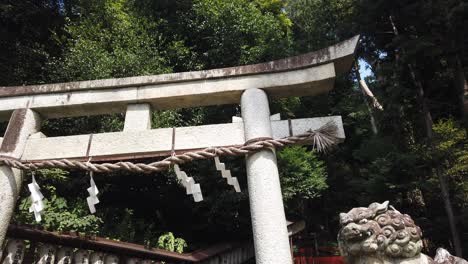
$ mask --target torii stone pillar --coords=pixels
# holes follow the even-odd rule
[[[28,109],[18,109],[13,112],[4,137],[0,150],[0,156],[4,156],[14,158],[20,158],[22,154],[29,136],[39,131],[41,124],[41,117],[35,112]],[[11,168],[7,166],[0,166],[0,246],[3,245],[10,220],[15,208],[16,203],[21,189],[23,178],[23,173],[19,170]]]
[[[246,161],[249,196],[255,251],[257,264],[292,264],[292,259],[290,248],[286,221],[283,203],[276,157],[275,149],[266,149],[247,156]],[[270,120],[270,115],[269,104],[267,95],[263,90],[257,89],[249,89],[244,92],[241,99],[241,103],[242,115],[244,123],[244,132],[246,141],[268,137],[272,137],[272,130]]]

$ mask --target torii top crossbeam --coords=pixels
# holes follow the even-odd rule
[[[15,109],[28,108],[33,110],[40,114],[42,118],[54,118],[103,114],[124,112],[128,104],[141,103],[150,103],[153,109],[165,109],[226,104],[239,103],[241,94],[245,90],[253,87],[265,90],[271,98],[297,96],[316,95],[333,89],[335,76],[347,72],[350,68],[354,59],[354,54],[359,37],[357,36],[339,44],[314,52],[275,61],[252,65],[202,71],[122,78],[27,86],[5,87],[0,87],[0,121],[6,121]]]

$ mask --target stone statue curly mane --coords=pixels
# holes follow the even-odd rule
[[[373,203],[368,207],[363,207],[355,208],[346,213],[340,213],[340,221],[341,229],[338,235],[338,241],[341,253],[347,263],[372,264],[402,263],[409,264],[416,263],[420,264],[427,263],[438,263],[420,252],[423,247],[421,230],[415,223],[409,215],[401,213],[389,205],[389,201],[382,203]],[[468,263],[468,262],[451,262],[454,263]]]
[[[388,210],[388,201],[382,204],[374,203],[367,208],[355,208],[346,214],[340,214],[340,223],[343,227],[339,234],[339,240],[346,255],[358,255],[364,252],[368,255],[381,255],[393,258],[409,258],[417,256],[421,251],[422,247],[421,232],[420,228],[416,225],[409,215],[402,214],[395,210]]]

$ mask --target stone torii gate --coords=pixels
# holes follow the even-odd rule
[[[289,120],[283,120],[270,116],[269,99],[294,96],[313,96],[333,90],[335,76],[348,72],[353,63],[355,50],[360,37],[356,37],[316,52],[260,64],[202,71],[124,78],[14,87],[0,87],[0,121],[9,120],[8,128],[0,143],[0,246],[4,243],[5,236],[23,180],[21,170],[6,166],[5,160],[14,160],[29,163],[63,159],[85,161],[92,157],[94,161],[111,161],[162,156],[213,147],[240,146],[260,139],[271,138],[275,139],[302,134],[311,129],[317,129],[332,121],[337,126],[336,137],[343,141],[345,136],[340,116]],[[275,152],[274,148],[267,148],[246,156],[249,195],[257,264],[292,264]],[[165,109],[241,103],[242,118],[232,123],[192,127],[151,129],[150,114],[152,109]],[[126,112],[124,131],[120,132],[47,138],[40,132],[41,122],[45,119],[116,113]]]

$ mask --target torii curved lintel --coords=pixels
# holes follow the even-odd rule
[[[13,110],[21,108],[32,108],[46,118],[51,118],[112,113],[125,111],[126,105],[133,103],[149,103],[156,109],[166,109],[224,104],[238,103],[243,90],[251,88],[262,88],[273,98],[295,96],[315,95],[329,91],[333,88],[335,76],[346,73],[350,69],[354,59],[354,55],[360,36],[355,37],[321,50],[279,60],[257,64],[210,70],[156,75],[50,84],[25,86],[0,87],[0,120],[6,120]]]

